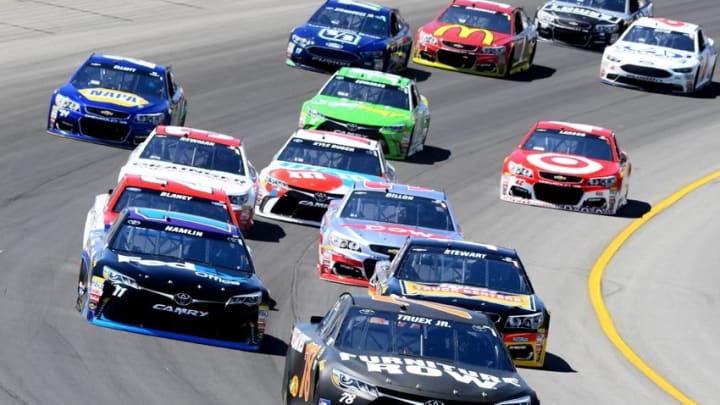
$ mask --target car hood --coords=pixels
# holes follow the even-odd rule
[[[528,392],[528,387],[521,377],[514,371],[487,368],[460,362],[453,364],[433,360],[395,354],[385,355],[355,354],[340,351],[331,355],[337,356],[334,362],[340,370],[348,374],[361,376],[364,381],[375,386],[417,395],[419,390],[427,395],[437,396],[439,400],[468,401],[482,399],[482,403],[494,403]]]
[[[275,161],[263,171],[265,177],[268,175],[287,184],[291,187],[322,193],[333,194],[344,194],[352,187],[355,182],[367,180],[383,182],[385,180],[380,177],[354,172],[298,163],[279,161]]]
[[[369,35],[349,30],[306,24],[295,29],[292,34],[308,39],[307,46],[315,45],[320,46],[344,50],[353,52],[358,51],[364,51],[385,50],[384,38]]]
[[[528,311],[535,311],[537,307],[535,295],[506,293],[483,288],[451,283],[423,283],[404,280],[394,280],[393,287],[383,294],[392,294],[396,288],[400,290],[396,292],[407,297],[430,300],[458,306],[469,309],[485,311],[512,308],[517,308]]]
[[[324,116],[348,122],[377,126],[404,124],[413,121],[413,116],[410,111],[387,106],[356,101],[334,97],[318,95],[305,103],[303,110],[306,111],[311,108],[315,110]]]
[[[195,167],[173,164],[173,163],[149,159],[139,159],[128,164],[121,169],[121,177],[127,174],[131,174],[151,176],[174,179],[216,188],[222,189],[229,195],[243,195],[248,193],[254,185],[247,176],[239,175],[234,175],[230,173],[204,169]]]
[[[620,21],[626,14],[622,12],[615,12],[608,10],[590,7],[581,6],[568,2],[554,1],[545,4],[542,8],[542,10],[561,18],[570,18],[574,20],[581,21],[593,24],[597,23],[604,24],[614,24]]]
[[[533,168],[534,176],[538,176],[537,171],[550,172],[570,176],[577,176],[585,178],[594,177],[601,177],[614,175],[619,172],[619,167],[618,163],[610,161],[592,159],[581,156],[571,155],[559,153],[551,153],[540,151],[534,151],[517,149],[510,155],[509,160],[523,165],[529,168]]]
[[[668,67],[689,67],[699,64],[693,52],[684,51],[670,48],[662,47],[639,43],[620,41],[607,49],[606,52],[620,59],[624,63],[635,63],[645,66]]]
[[[415,226],[411,226],[373,221],[339,218],[329,226],[330,227],[356,239],[360,239],[372,244],[380,244],[384,246],[393,246],[400,247],[408,236],[437,239],[461,239],[457,232],[440,230]]]
[[[425,32],[430,33],[436,37],[440,38],[444,41],[478,46],[480,44],[486,46],[497,46],[507,44],[511,39],[511,35],[506,33],[499,32],[469,27],[458,24],[454,24],[436,21],[433,21],[420,28]]]
[[[70,84],[67,84],[58,90],[58,92],[77,101],[79,101],[86,105],[95,106],[99,108],[108,108],[121,109],[125,111],[136,112],[146,112],[158,110],[162,111],[168,108],[168,102],[161,98],[144,98],[137,94],[123,91],[110,89],[99,87],[78,89]]]

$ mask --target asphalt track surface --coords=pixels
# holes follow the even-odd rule
[[[88,325],[73,308],[84,218],[94,196],[111,188],[128,152],[51,137],[44,132],[49,96],[93,50],[172,64],[189,98],[188,125],[242,136],[257,168],[266,165],[294,127],[301,104],[327,79],[324,75],[292,69],[283,64],[288,31],[314,11],[320,1],[237,1],[84,0],[72,1],[3,1],[0,17],[0,317],[0,404],[136,403],[141,404],[179,404],[280,403],[281,374],[291,322],[324,312],[341,291],[358,289],[319,281],[315,271],[317,229],[261,220],[250,236],[258,272],[280,305],[270,318],[267,353],[248,353],[109,330]],[[597,82],[600,54],[541,42],[532,74],[511,81],[477,77],[411,65],[410,72],[431,102],[432,120],[428,149],[413,162],[396,163],[401,181],[447,190],[467,238],[517,248],[538,291],[553,311],[546,369],[520,371],[546,404],[677,403],[622,356],[604,335],[588,298],[587,280],[591,268],[608,243],[626,226],[687,183],[719,170],[718,80],[703,97],[691,98],[655,94],[610,87]],[[720,303],[717,296],[720,228],[719,187],[716,179],[680,200],[637,231],[607,265],[602,293],[620,335],[653,369],[698,403],[716,403],[718,390],[713,368],[720,360],[715,344],[720,328],[716,321]],[[629,206],[616,217],[579,214],[508,204],[497,199],[501,162],[532,123],[540,119],[576,121],[614,128],[633,163]],[[656,15],[702,23],[710,36],[720,40],[720,13],[715,0],[656,0]],[[431,18],[445,1],[387,1],[399,7],[414,29]],[[532,11],[540,1],[522,1]]]

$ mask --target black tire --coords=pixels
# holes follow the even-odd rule
[[[690,92],[690,95],[697,95],[698,91],[698,87],[697,87],[700,74],[700,66],[698,66],[697,70],[696,68],[694,83],[693,82],[693,87]]]
[[[82,313],[83,310],[86,305],[89,298],[89,293],[91,278],[87,269],[83,261],[81,261],[79,273],[78,277],[77,294],[76,302],[75,306],[78,311]],[[82,294],[80,294],[80,283],[85,282],[84,290]]]

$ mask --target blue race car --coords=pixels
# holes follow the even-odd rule
[[[234,225],[195,215],[147,208],[128,207],[123,209],[106,234],[103,228],[91,231],[83,247],[78,284],[77,308],[90,323],[103,327],[218,346],[248,350],[259,350],[263,339],[268,312],[275,305],[266,288],[256,275],[248,247]]]
[[[327,0],[310,18],[304,25],[293,29],[289,37],[286,63],[291,66],[323,72],[331,72],[343,66],[360,67],[388,72],[399,72],[407,67],[412,47],[412,36],[409,25],[402,17],[397,9],[357,0]]]
[[[175,125],[184,125],[187,103],[183,90],[175,80],[171,68],[141,60],[108,55],[92,54],[75,73],[66,84],[54,91],[50,99],[47,129],[51,134],[78,140],[131,149],[144,140],[158,124]]]

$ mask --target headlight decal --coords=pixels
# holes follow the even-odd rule
[[[544,321],[544,317],[543,313],[535,313],[537,314],[521,315],[516,315],[508,316],[505,325],[507,328],[518,329],[523,329],[536,330],[542,325]]]

